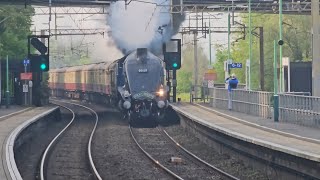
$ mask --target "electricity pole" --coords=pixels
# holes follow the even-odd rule
[[[199,33],[195,30],[194,32],[193,30],[194,38],[194,86],[195,98],[197,98],[197,90],[196,86],[198,85],[198,61],[197,46],[197,35]]]
[[[9,67],[8,60],[8,56],[7,54],[6,65],[6,108],[9,108],[10,100],[9,84]]]
[[[312,27],[312,95],[320,97],[320,50],[319,52],[320,44],[320,24],[319,5],[319,0],[313,0],[311,1],[312,5],[311,3]]]

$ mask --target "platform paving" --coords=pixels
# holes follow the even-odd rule
[[[217,109],[212,109],[217,111],[215,112],[209,110],[212,108],[206,109],[197,105],[192,105],[188,103],[184,103],[180,104],[173,104],[173,108],[177,111],[181,113],[190,118],[192,118],[215,129],[218,129],[228,135],[259,145],[296,156],[319,162],[320,162],[320,141],[317,140],[318,135],[314,135],[317,130],[311,128],[305,127],[306,129],[298,131],[299,127],[295,125],[276,123],[276,124],[270,120],[265,120],[269,122],[261,122],[264,120],[261,118],[238,113],[231,111],[225,111]],[[263,128],[258,128],[263,125],[266,127],[274,128],[278,130],[285,130],[290,133],[299,132],[301,133],[298,135],[306,135],[304,136],[316,139],[313,141],[307,141],[303,139],[288,135],[284,135],[280,133],[276,133],[272,131],[267,130]],[[227,116],[231,117],[235,117],[241,120],[252,123],[252,124],[244,123],[240,121],[229,118]],[[217,113],[225,113],[226,117],[225,115]],[[306,131],[310,131],[302,133],[302,131]],[[259,125],[255,126],[251,124]]]
[[[215,108],[206,103],[197,104],[194,104],[197,106],[206,108],[210,108],[210,110],[221,113],[226,114],[233,117],[239,118],[239,119],[265,127],[274,129],[280,131],[296,135],[309,138],[315,139],[320,141],[320,129],[315,127],[310,127],[292,123],[284,122],[275,122],[273,119],[260,117],[234,111],[230,110]]]
[[[49,110],[54,108],[56,106],[50,106],[46,107],[41,107],[33,108],[21,113],[19,113],[10,117],[0,121],[0,141],[1,147],[0,152],[1,150],[0,157],[1,162],[0,169],[0,180],[12,180],[9,176],[7,167],[5,151],[6,141],[12,131],[21,124],[30,119]],[[20,109],[20,111],[22,110],[24,109]],[[14,108],[10,109],[13,110]],[[18,107],[16,110],[19,109]],[[5,112],[4,115],[6,114]]]
[[[14,105],[10,105],[9,108],[6,108],[6,106],[0,106],[0,121],[8,118],[16,114],[18,114],[29,110],[33,108],[32,107],[22,106]]]

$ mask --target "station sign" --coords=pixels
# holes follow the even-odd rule
[[[242,68],[242,63],[238,63],[234,62],[234,63],[229,64],[229,68]]]
[[[215,70],[213,69],[209,69],[205,72],[204,76],[204,80],[210,80],[215,81],[217,78],[217,74]]]
[[[31,72],[29,73],[20,73],[20,79],[23,80],[32,80],[32,73]]]
[[[24,59],[23,62],[24,66],[28,66],[26,65],[30,64],[30,60],[28,59]]]

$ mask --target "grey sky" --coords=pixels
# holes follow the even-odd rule
[[[88,48],[90,52],[90,58],[93,58],[95,62],[102,61],[112,61],[117,58],[121,57],[121,53],[115,46],[112,39],[106,33],[104,36],[100,35],[74,36],[57,36],[57,43],[61,46],[65,46],[66,49],[71,48],[71,45],[75,46],[80,43],[84,46],[82,46],[77,48],[81,49],[82,47],[85,51]],[[106,25],[106,15],[101,15],[98,14],[94,15],[58,15],[57,22],[58,29],[69,28],[81,28],[85,29],[96,28],[102,28],[107,30],[111,29]],[[33,25],[31,29],[32,30],[40,31],[42,29],[48,29],[49,15],[37,15],[33,17]],[[215,57],[215,44],[222,44],[227,45],[227,33],[212,33],[212,59],[214,63]],[[218,13],[211,13],[211,15],[215,15],[217,19],[211,19],[211,27],[227,27],[227,14],[225,13],[217,16]],[[199,38],[203,35],[199,34],[198,36],[199,40],[198,44],[204,48],[208,57],[209,55],[209,42],[208,38]],[[52,16],[51,27],[52,32],[55,26],[55,18],[56,17]],[[189,26],[189,21],[185,21],[182,26]],[[191,25],[194,26],[196,21],[191,21]],[[179,34],[175,37],[182,37]],[[204,20],[208,24],[208,19]],[[53,52],[52,56],[54,54],[60,52]],[[191,39],[193,37],[191,34]],[[201,23],[198,24],[201,26]],[[54,37],[51,39],[55,39]]]

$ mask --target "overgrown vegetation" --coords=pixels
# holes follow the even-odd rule
[[[27,36],[31,34],[30,28],[32,21],[32,17],[34,14],[34,9],[30,7],[25,8],[24,6],[3,6],[3,4],[0,8],[0,56],[1,60],[4,60],[8,54],[10,60],[13,59],[19,60],[24,59],[27,55]]]
[[[190,90],[193,83],[194,85],[194,46],[191,44],[185,44],[182,49],[182,67],[181,69],[177,71],[177,97],[181,98],[182,101],[189,101],[190,97]],[[198,74],[198,84],[202,85],[202,81],[205,70],[208,66],[209,61],[205,54],[203,49],[199,46],[198,47],[198,69],[199,67]]]
[[[49,73],[45,72],[44,74],[43,72],[43,76],[41,84],[40,96],[41,100],[41,104],[48,104],[49,102],[49,95],[50,97],[49,89],[50,91],[48,84],[49,77]]]
[[[259,32],[255,27],[264,27],[264,63],[265,73],[260,75],[259,63],[260,65],[259,50],[259,38],[253,36],[251,68],[252,89],[260,89],[260,76],[264,76],[266,91],[273,91],[273,40],[279,41],[279,15],[254,14],[252,24],[254,31]],[[310,31],[311,25],[311,21],[310,16],[298,15],[283,15],[283,38],[284,42],[283,49],[283,57],[289,57],[291,61],[311,61],[311,35]],[[234,62],[241,62],[244,66],[247,59],[249,59],[249,36],[247,35],[245,40],[242,40],[234,44],[231,48],[231,56]],[[216,56],[217,61],[214,65],[218,73],[218,82],[222,82],[224,77],[223,63],[227,58],[227,47],[218,46]],[[245,70],[244,69],[236,69],[231,71],[236,74],[240,81],[240,82],[245,83]],[[241,16],[241,21],[248,26],[248,17],[246,14]],[[243,35],[232,35],[233,39],[236,39]]]
[[[31,33],[30,28],[32,24],[32,17],[34,14],[34,9],[28,5],[27,7],[21,6],[1,6],[0,9],[0,60],[4,61],[8,55],[10,61],[21,61],[27,57],[27,38]],[[48,85],[48,74],[44,73],[42,82],[40,88],[35,90],[34,94],[37,98],[39,97],[42,104],[47,102],[49,90]],[[12,93],[13,85],[13,76],[10,76],[9,82],[11,91]],[[5,85],[3,84],[2,88],[5,88]]]
[[[257,27],[264,27],[264,67],[265,73],[261,75],[260,70],[259,38],[255,36],[252,36],[253,40],[252,48],[251,73],[252,89],[260,89],[260,76],[264,76],[266,91],[273,91],[273,40],[279,41],[279,16],[271,14],[252,14],[253,19],[252,20],[253,32],[259,33]],[[284,42],[283,49],[283,57],[289,57],[291,62],[296,61],[309,61],[312,59],[311,46],[311,35],[310,31],[311,27],[311,20],[310,16],[300,15],[283,15],[283,38]],[[194,82],[193,78],[194,60],[194,48],[192,44],[187,44],[183,46],[183,57],[182,68],[178,71],[177,76],[178,85],[177,87],[178,97],[182,97],[183,100],[189,101],[189,94],[191,86]],[[249,57],[249,43],[248,28],[245,40],[241,40],[236,43],[232,43],[231,50],[231,57],[234,62],[239,62],[243,64],[243,69],[233,69],[232,72],[236,74],[240,82],[241,83],[245,83],[245,65],[246,61]],[[213,65],[217,73],[217,83],[224,83],[224,71],[223,64],[226,59],[227,61],[228,54],[226,45],[216,45],[216,60]],[[199,74],[199,84],[201,84],[203,75],[208,64],[208,59],[201,48],[198,48]],[[242,23],[248,27],[248,14],[240,14]],[[243,34],[231,34],[232,39],[237,39],[243,36]]]

